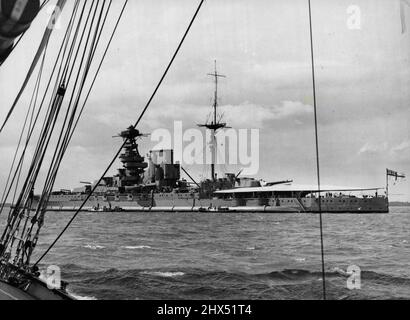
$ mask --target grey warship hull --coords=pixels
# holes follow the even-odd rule
[[[388,199],[385,197],[359,198],[346,196],[332,197],[323,197],[320,201],[321,208],[319,211],[319,198],[281,197],[273,197],[269,198],[261,197],[239,198],[235,199],[211,198],[201,198],[197,195],[183,194],[163,194],[159,193],[151,197],[144,197],[132,195],[116,196],[93,196],[88,200],[83,208],[84,211],[103,211],[158,212],[205,212],[209,211],[220,212],[256,212],[289,213],[295,212],[304,213],[316,213],[320,211],[331,213],[389,213]],[[79,209],[86,197],[85,195],[61,195],[54,196],[50,199],[48,211],[74,211]]]

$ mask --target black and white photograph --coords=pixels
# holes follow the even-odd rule
[[[0,0],[0,301],[48,300],[151,301],[146,319],[213,319],[223,317],[260,319],[257,302],[331,300],[410,300],[410,285],[410,157],[410,0]]]

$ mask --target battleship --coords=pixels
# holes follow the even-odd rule
[[[123,211],[142,212],[260,212],[283,213],[317,213],[321,211],[331,213],[389,213],[388,195],[380,188],[359,188],[331,186],[322,186],[320,191],[316,185],[295,185],[292,180],[278,181],[267,183],[255,178],[240,177],[240,174],[226,173],[220,178],[216,172],[217,132],[228,128],[218,111],[218,79],[225,76],[218,73],[215,61],[215,72],[208,75],[214,77],[215,88],[211,121],[198,126],[211,131],[213,143],[210,144],[212,159],[210,166],[211,176],[198,183],[179,163],[174,161],[174,150],[151,150],[146,158],[142,156],[139,149],[138,140],[147,137],[132,126],[119,134],[125,144],[119,158],[123,166],[119,169],[117,175],[103,178],[100,183],[86,183],[81,187],[70,190],[61,190],[52,193],[48,205],[48,211],[76,211],[87,201],[81,210],[96,212],[119,212]],[[186,174],[190,181],[182,178],[182,172]],[[93,189],[93,195],[89,196]]]

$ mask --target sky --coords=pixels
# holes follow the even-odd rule
[[[228,77],[220,80],[219,93],[220,110],[229,126],[236,129],[259,129],[259,170],[255,177],[270,181],[289,179],[302,184],[316,184],[316,161],[309,28],[307,0],[206,0],[177,58],[139,128],[142,132],[152,133],[159,129],[173,130],[175,121],[181,121],[185,130],[205,121],[211,109],[214,85],[207,73],[212,72],[217,59],[219,72]],[[313,27],[316,77],[321,179],[323,184],[371,187],[385,187],[385,168],[410,174],[410,140],[409,121],[410,81],[410,6],[405,8],[408,30],[402,34],[399,0],[312,0]],[[62,165],[56,184],[56,189],[77,187],[80,181],[92,181],[98,179],[122,142],[112,136],[134,123],[163,73],[199,2],[195,0],[131,0],[129,4],[95,86],[85,112]],[[4,118],[16,95],[40,40],[48,19],[49,10],[40,13],[22,42],[0,70],[0,120]],[[0,172],[0,189],[4,185],[30,96],[28,89],[5,130],[0,135],[0,160],[3,168]],[[410,183],[406,180],[390,186],[390,200],[410,201]],[[60,21],[62,28],[55,30],[52,38],[56,44],[47,55],[55,54],[73,3],[69,1]],[[210,172],[204,166],[194,165],[185,167],[198,179]],[[146,154],[156,143],[148,137],[140,142],[141,153]],[[115,0],[112,22],[120,9],[121,1]],[[238,172],[242,166],[228,166],[227,170]],[[121,163],[117,162],[110,173],[114,175]],[[51,58],[46,70],[51,71]]]

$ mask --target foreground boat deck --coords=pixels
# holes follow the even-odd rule
[[[33,300],[35,299],[26,293],[11,286],[0,281],[0,301],[13,300]]]

